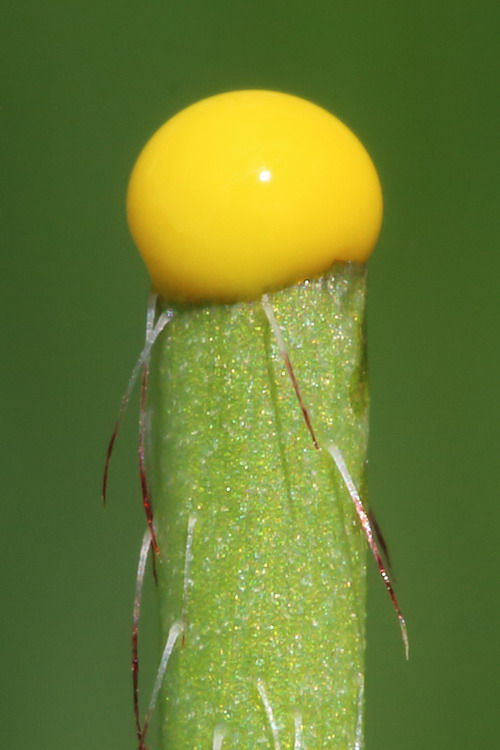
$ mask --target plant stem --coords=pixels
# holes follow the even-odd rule
[[[175,620],[183,627],[168,665],[162,695],[162,737],[164,748],[208,750],[222,739],[222,750],[262,747],[286,750],[355,749],[362,747],[362,697],[365,639],[365,541],[348,493],[326,450],[315,450],[275,338],[259,301],[232,305],[182,308],[160,337],[152,359],[149,404],[149,471],[160,554],[158,572],[162,630],[165,640]],[[357,264],[337,263],[328,276],[269,295],[303,396],[321,445],[337,444],[356,484],[363,489],[367,438],[367,399],[363,323],[365,292],[365,267]]]

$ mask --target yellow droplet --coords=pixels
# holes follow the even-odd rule
[[[244,90],[212,96],[186,108],[166,122],[147,143],[134,166],[128,189],[127,208],[130,230],[148,268],[154,287],[166,300],[232,302],[255,298],[263,294],[322,274],[337,260],[365,262],[378,239],[382,217],[382,193],[375,167],[361,142],[342,122],[321,107],[298,97],[272,91]]]

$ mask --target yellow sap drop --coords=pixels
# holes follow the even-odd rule
[[[244,90],[212,96],[186,108],[166,122],[147,143],[134,166],[128,189],[127,208],[130,230],[149,271],[155,290],[167,300],[193,302],[233,302],[256,298],[262,294],[318,276],[328,270],[335,261],[366,261],[377,240],[382,222],[382,194],[377,172],[364,146],[342,122],[322,108],[304,99],[274,91]]]

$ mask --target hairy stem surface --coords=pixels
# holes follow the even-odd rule
[[[362,702],[365,637],[365,542],[348,493],[327,451],[315,449],[274,336],[259,301],[239,305],[181,308],[158,341],[152,362],[149,404],[149,471],[160,554],[158,569],[161,622],[165,640],[174,621],[183,627],[168,664],[162,695],[162,737],[165,750],[280,748],[284,750],[356,749],[362,746]],[[320,445],[337,444],[356,484],[363,489],[367,436],[367,399],[363,326],[366,269],[356,264],[338,263],[328,276],[269,296]]]

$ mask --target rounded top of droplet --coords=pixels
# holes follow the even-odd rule
[[[150,273],[153,286],[166,300],[192,302],[233,302],[256,298],[260,295],[325,273],[335,261],[366,262],[377,240],[382,222],[382,192],[377,172],[365,148],[347,126],[323,108],[301,98],[276,91],[244,90],[216,95],[190,105],[171,118],[151,137],[139,156],[131,174],[127,198],[127,213],[131,233]]]

